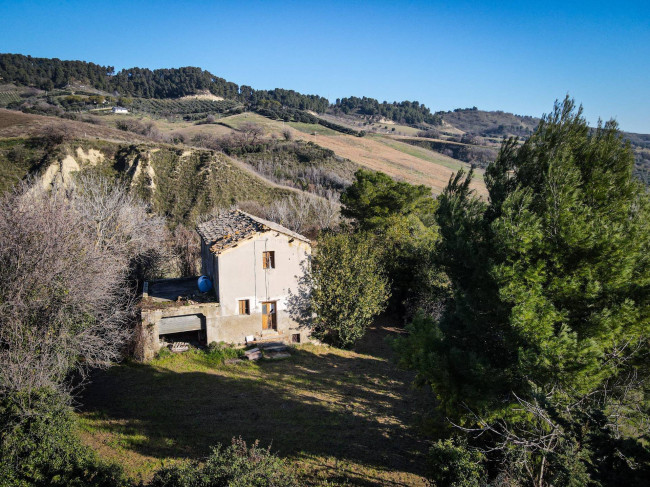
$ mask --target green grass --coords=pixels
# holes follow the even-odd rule
[[[396,368],[389,358],[384,338],[388,330],[375,330],[358,352],[344,351],[324,346],[304,345],[294,350],[291,359],[229,365],[206,360],[206,353],[196,352],[162,357],[144,365],[123,365],[96,376],[82,399],[84,406],[80,414],[83,438],[103,456],[122,463],[133,478],[147,479],[160,464],[206,457],[211,445],[229,443],[232,437],[241,435],[247,441],[260,440],[263,446],[272,445],[272,450],[290,461],[303,477],[306,485],[320,485],[324,480],[347,481],[352,485],[423,485],[421,452],[426,451],[426,442],[418,434],[421,424],[420,412],[430,410],[433,401],[429,394],[411,388],[413,376]]]
[[[321,135],[341,135],[341,133],[329,128],[319,124],[314,124],[299,122],[289,122],[286,124],[302,132],[310,134],[315,133]]]
[[[245,123],[253,123],[260,126],[264,129],[266,134],[271,133],[281,133],[284,126],[282,121],[272,120],[261,115],[251,112],[247,112],[227,117],[220,118],[218,122],[232,129],[240,129]]]
[[[0,139],[0,195],[14,187],[17,182],[23,179],[36,167],[43,156],[44,152],[42,148],[34,145],[30,140],[23,138],[10,138],[6,139]]]

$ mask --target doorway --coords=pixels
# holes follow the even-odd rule
[[[277,330],[277,324],[276,301],[270,302],[262,302],[262,329],[265,330],[274,329],[272,330]]]

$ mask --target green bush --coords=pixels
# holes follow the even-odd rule
[[[313,258],[312,273],[313,285],[311,299],[312,309],[315,313],[313,335],[321,340],[328,342],[340,347],[349,348],[364,335],[373,318],[384,310],[390,293],[388,283],[379,259],[381,253],[366,234],[361,233],[356,235],[338,234],[322,235],[319,239],[318,249]]]
[[[208,345],[208,349],[203,352],[206,362],[211,365],[217,365],[223,363],[226,359],[239,358],[243,355],[243,350],[236,348],[230,346],[224,342],[213,342]]]
[[[270,453],[270,448],[260,448],[257,440],[249,448],[245,441],[241,438],[234,438],[230,447],[224,448],[220,445],[213,449],[211,454],[202,465],[197,462],[163,468],[156,472],[148,487],[290,487],[299,485],[293,473],[289,470],[284,461]]]
[[[479,487],[485,474],[482,464],[482,455],[477,451],[468,449],[464,443],[456,439],[438,440],[429,451],[427,462],[429,477],[436,487]]]
[[[11,393],[0,399],[0,487],[92,486],[97,487],[115,487],[128,485],[120,467],[103,463],[97,457],[94,452],[82,444],[75,434],[75,424],[71,409],[58,393],[46,390],[33,393]]]

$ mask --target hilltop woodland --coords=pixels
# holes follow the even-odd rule
[[[0,148],[0,486],[92,485],[103,486],[241,486],[422,484],[425,476],[434,486],[643,486],[650,474],[648,395],[650,311],[650,200],[638,157],[648,151],[646,136],[620,133],[614,121],[591,128],[568,97],[541,120],[469,110],[433,114],[419,102],[383,103],[367,98],[344,98],[331,107],[325,98],[283,90],[258,90],[230,83],[198,68],[120,70],[88,63],[2,54],[0,76],[15,87],[6,97],[10,106],[32,115],[2,110],[5,135]],[[190,351],[185,358],[160,355],[151,366],[128,364],[140,286],[148,278],[196,275],[198,253],[191,226],[233,205],[315,237],[308,308],[313,334],[330,346],[299,346],[288,364],[237,368],[223,362],[242,353],[221,343]],[[385,142],[431,166],[431,152],[418,143],[480,162],[485,172],[458,170],[437,197],[427,185],[409,183],[364,167],[312,141]],[[233,405],[212,417],[233,441],[205,443],[206,423],[158,409],[151,401],[167,404],[172,385],[193,389],[181,399],[214,405],[214,394],[199,396],[206,383],[232,389]],[[100,397],[96,416],[75,412],[73,407],[95,371],[124,361],[103,383],[118,382],[117,392]],[[392,335],[390,355],[372,356],[360,352],[382,312],[407,324]],[[93,111],[110,98],[148,115],[105,122]],[[260,395],[276,406],[263,420],[227,421],[245,410],[250,386],[257,407]],[[131,460],[109,454],[120,448],[149,455],[144,478],[127,475]],[[299,442],[301,457],[286,457],[238,436],[257,434],[285,449]],[[183,117],[184,131],[162,133],[160,128]],[[406,398],[413,377],[426,399]],[[173,429],[174,419],[190,429],[191,442]],[[326,437],[322,426],[340,431],[345,444]],[[476,194],[475,175],[482,174],[487,194]],[[182,99],[202,91],[223,99]],[[479,135],[450,125],[482,126]],[[87,441],[99,423],[101,442]],[[314,139],[296,139],[299,129]],[[328,407],[318,401],[329,392]]]

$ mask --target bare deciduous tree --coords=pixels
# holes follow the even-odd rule
[[[173,253],[174,269],[174,274],[183,277],[190,277],[197,276],[201,269],[201,250],[198,235],[196,232],[182,225],[178,225],[174,230],[171,236],[170,246]]]
[[[134,289],[130,282],[135,266],[159,247],[159,239],[164,231],[162,220],[149,217],[144,206],[128,194],[127,188],[111,186],[106,180],[84,178],[70,194],[56,188],[49,192],[34,184],[25,184],[0,199],[0,394],[16,390],[29,391],[44,387],[62,389],[64,380],[73,368],[103,367],[119,359],[130,336],[135,301]]]
[[[240,132],[243,136],[245,141],[245,145],[253,145],[263,136],[264,132],[263,128],[259,125],[251,122],[247,122],[240,127]]]

